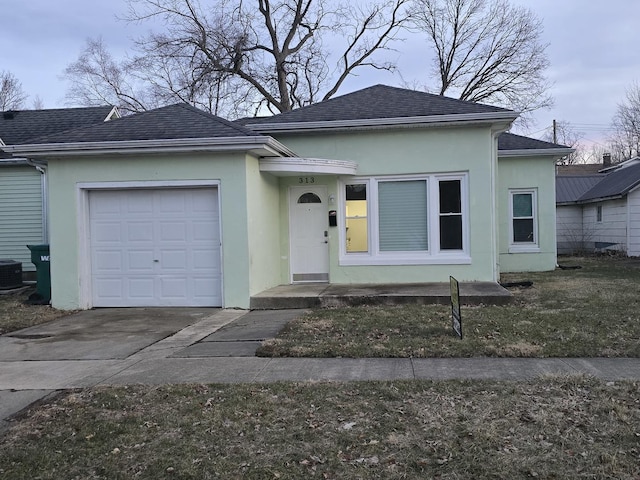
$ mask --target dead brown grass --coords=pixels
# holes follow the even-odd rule
[[[30,413],[0,440],[0,478],[23,479],[166,479],[246,479],[350,478],[371,479],[497,479],[533,478],[550,479],[607,478],[636,480],[640,474],[640,385],[636,382],[604,382],[585,377],[549,377],[527,383],[454,381],[446,382],[386,382],[248,385],[198,385],[151,387],[96,388],[68,394]]]
[[[48,305],[28,305],[24,303],[33,290],[29,290],[18,294],[8,294],[0,295],[0,334],[4,334],[13,331],[43,323],[68,315],[71,312],[67,312],[54,309]]]

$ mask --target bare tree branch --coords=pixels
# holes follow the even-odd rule
[[[441,95],[448,94],[469,101],[491,103],[526,113],[552,104],[552,99],[547,93],[550,86],[543,73],[549,64],[545,51],[546,46],[540,43],[542,24],[529,9],[511,6],[506,0],[416,0],[416,8],[414,12],[415,26],[425,32],[436,53],[435,70],[440,84],[438,90]]]
[[[14,110],[18,110],[23,108],[28,96],[23,90],[21,82],[9,71],[2,71],[0,74],[0,111]]]
[[[163,25],[162,30],[150,33],[137,41],[135,56],[119,64],[111,58],[100,41],[91,40],[79,59],[67,68],[66,73],[73,85],[67,97],[83,104],[117,98],[125,111],[145,109],[154,104],[172,101],[185,101],[219,114],[235,117],[264,109],[274,112],[287,111],[334,95],[346,79],[358,68],[393,69],[391,63],[374,58],[376,53],[387,49],[407,18],[407,0],[389,0],[361,9],[332,0],[248,0],[173,0],[128,0],[127,20],[134,22],[152,22]],[[332,49],[324,48],[330,41]]]
[[[640,83],[634,82],[626,91],[625,98],[622,102],[618,104],[617,110],[612,120],[612,127],[616,130],[609,140],[612,151],[612,157],[614,161],[622,161],[640,155]]]

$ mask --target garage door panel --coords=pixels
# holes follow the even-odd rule
[[[218,197],[217,188],[114,190],[89,192],[90,237],[93,301],[95,306],[216,306],[222,305]]]
[[[187,253],[183,250],[162,250],[161,253],[160,267],[164,270],[179,271],[187,271]]]
[[[141,249],[128,249],[126,252],[128,263],[123,270],[125,272],[127,271],[134,274],[147,273],[153,273],[155,269],[154,260],[155,255],[154,250],[150,249],[143,250]]]
[[[154,301],[154,277],[131,277],[126,279],[125,278],[126,293],[131,299],[138,300],[147,300]]]
[[[144,222],[138,219],[132,219],[125,222],[127,232],[126,241],[131,242],[153,242],[154,236],[154,227],[153,222],[149,221]]]
[[[149,195],[150,190],[130,190],[121,192],[121,205],[122,203],[121,213],[132,214],[141,214],[152,215],[154,212],[154,198]],[[103,192],[108,194],[113,192]]]
[[[101,293],[101,297],[105,299],[120,299],[123,295],[124,290],[123,286],[124,280],[121,278],[113,277],[111,278],[107,277],[103,277],[94,281],[93,286],[94,289],[98,289]]]
[[[188,226],[186,220],[181,221],[177,221],[160,221],[160,233],[162,241],[186,241],[188,237]]]
[[[121,222],[99,220],[95,220],[94,223],[94,228],[93,237],[95,237],[95,242],[101,244],[114,243],[120,243],[123,238],[121,232]]]
[[[123,259],[122,252],[119,250],[112,251],[108,250],[103,250],[96,253],[95,257],[96,263],[96,267],[102,271],[109,272],[115,272],[117,273],[121,271],[123,267]]]

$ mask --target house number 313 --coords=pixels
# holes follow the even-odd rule
[[[314,184],[315,182],[315,177],[299,177],[298,179],[298,183],[301,184]]]

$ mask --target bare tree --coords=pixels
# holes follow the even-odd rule
[[[66,95],[67,104],[79,104],[87,106],[117,105],[123,114],[142,111],[155,106],[145,101],[149,96],[139,87],[131,62],[126,61],[116,61],[107,50],[101,38],[88,39],[85,47],[78,59],[67,67],[64,72],[64,76],[70,81],[71,85]]]
[[[10,72],[6,71],[2,71],[0,74],[0,111],[13,110],[17,110],[22,108],[28,96],[23,90],[21,82]]]
[[[618,104],[617,110],[612,120],[612,126],[615,132],[609,140],[612,151],[612,157],[614,161],[622,161],[633,157],[640,154],[640,83],[634,82],[626,91],[625,98],[622,103]]]
[[[438,94],[447,94],[465,100],[495,104],[526,113],[552,105],[552,99],[547,93],[550,85],[543,75],[549,64],[545,51],[547,46],[541,43],[542,23],[529,9],[510,5],[507,0],[416,0],[415,21],[417,28],[426,32],[430,43],[435,50],[435,74],[439,80]]]
[[[236,117],[266,109],[273,112],[281,112],[329,98],[335,94],[347,78],[359,67],[393,70],[394,64],[374,58],[377,52],[388,49],[407,17],[408,0],[382,0],[362,8],[346,1],[341,4],[333,0],[254,0],[249,3],[241,0],[128,0],[129,9],[126,19],[133,22],[148,22],[165,26],[162,31],[153,32],[136,42],[136,56],[120,64],[111,58],[101,42],[93,40],[78,60],[67,68],[66,75],[73,83],[67,99],[84,104],[116,98],[128,110],[143,110],[158,102],[185,101],[218,114]]]

